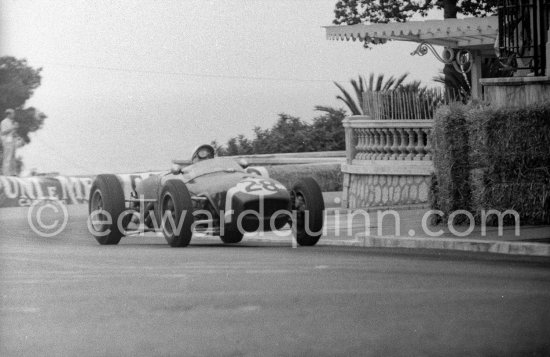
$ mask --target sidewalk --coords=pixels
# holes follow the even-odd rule
[[[517,233],[515,226],[504,226],[501,233],[497,227],[488,227],[484,233],[480,226],[470,227],[465,225],[455,226],[444,224],[433,226],[429,225],[430,220],[426,213],[431,209],[426,205],[419,205],[407,207],[398,207],[376,208],[347,210],[339,208],[339,192],[323,193],[325,200],[326,214],[324,235],[317,245],[395,248],[452,250],[506,254],[550,257],[550,226],[520,226]],[[247,237],[247,240],[253,240],[263,241],[265,238]],[[424,228],[422,221],[426,214],[426,224]],[[350,233],[347,228],[349,224],[352,228]],[[281,241],[288,241],[288,238],[280,238]],[[396,224],[397,216],[400,224]]]
[[[463,251],[521,255],[545,256],[550,257],[550,226],[520,226],[517,232],[515,226],[504,226],[501,233],[497,227],[487,227],[484,233],[479,225],[474,227],[464,226],[450,226],[443,224],[436,226],[429,225],[429,208],[397,209],[393,208],[391,213],[387,210],[369,210],[370,225],[363,233],[355,234],[355,239],[341,240],[328,238],[324,243],[322,239],[320,244],[335,245],[349,245],[367,247],[404,248],[457,250]],[[334,214],[357,214],[357,210],[339,210]],[[423,228],[422,221],[426,214],[427,220]],[[396,216],[399,217],[399,225],[396,224]]]

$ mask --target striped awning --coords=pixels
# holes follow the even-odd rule
[[[326,35],[328,40],[363,40],[368,37],[373,39],[406,41],[422,43],[422,42],[454,48],[463,48],[480,49],[494,46],[498,33],[498,18],[494,16],[482,18],[472,18],[418,21],[412,21],[401,23],[371,24],[344,25],[326,26]]]

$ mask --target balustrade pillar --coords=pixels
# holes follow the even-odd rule
[[[361,156],[361,149],[363,145],[363,138],[361,134],[362,129],[353,129],[353,133],[355,138],[356,138],[355,153],[356,153],[354,159],[359,159]]]
[[[371,149],[370,138],[370,133],[368,128],[367,128],[365,129],[364,130],[364,137],[365,137],[363,153],[362,158],[364,160],[368,158],[370,149]]]
[[[390,160],[397,160],[399,153],[399,138],[400,138],[398,130],[399,129],[393,128],[390,129],[392,138],[393,139],[391,149],[392,153],[390,157]]]
[[[365,130],[367,130],[367,139],[368,137],[367,143],[368,143],[366,159],[370,161],[373,157],[374,153],[374,145],[375,141],[373,129],[369,128]]]
[[[362,129],[362,139],[363,137],[361,152],[361,158],[362,160],[366,159],[368,148],[368,129]]]
[[[391,150],[392,142],[390,130],[387,128],[383,128],[382,131],[385,138],[385,144],[383,150],[383,155],[382,159],[387,160],[389,160],[391,156]]]
[[[405,131],[407,131],[408,139],[408,145],[406,149],[408,152],[407,157],[406,155],[406,160],[413,160],[415,155],[415,136],[414,129],[410,128]]]
[[[384,129],[378,128],[377,129],[376,129],[379,134],[380,140],[380,141],[378,153],[376,157],[377,160],[380,160],[384,158],[385,153],[386,137],[384,133]]]
[[[354,128],[352,128],[351,121],[348,117],[343,120],[343,124],[345,133],[346,155],[346,162],[350,165],[355,157],[356,153],[356,142],[357,138],[354,135]]]
[[[431,137],[432,133],[432,129],[425,129],[426,133],[426,147],[425,145],[426,155],[424,156],[424,160],[432,160],[432,149],[431,142],[432,138]]]
[[[369,155],[369,153],[371,149],[371,145],[370,141],[371,141],[370,135],[370,131],[367,127],[367,129],[364,129],[365,140],[363,154],[362,159],[367,159]]]
[[[380,152],[380,133],[377,131],[379,130],[374,128],[372,129],[371,129],[374,136],[374,144],[372,147],[372,151],[373,151],[372,155],[371,160],[375,160],[378,159],[378,155]]]
[[[401,139],[399,149],[400,153],[398,157],[399,160],[405,160],[407,155],[408,136],[405,129],[401,128],[399,128],[400,137]]]
[[[415,150],[417,153],[414,158],[414,160],[423,160],[424,155],[425,157],[424,141],[423,136],[424,138],[424,130],[421,128],[414,129],[417,139],[417,144],[415,148]]]

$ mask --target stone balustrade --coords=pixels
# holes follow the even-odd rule
[[[405,205],[426,204],[428,200],[428,195],[433,169],[431,137],[433,128],[433,120],[417,120],[408,119],[390,120],[372,119],[368,116],[350,116],[343,121],[346,137],[346,163],[342,165],[342,171],[344,176],[342,205],[347,208],[358,208],[380,206],[392,207]]]
[[[433,123],[433,120],[371,120],[366,116],[353,116],[345,119],[343,123],[346,131],[346,146],[347,161],[350,164],[357,160],[400,160],[423,161],[431,161],[432,157],[431,135]]]

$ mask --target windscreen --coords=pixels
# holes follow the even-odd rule
[[[216,158],[212,159],[204,160],[184,168],[184,174],[187,180],[191,180],[197,177],[202,176],[208,174],[219,172],[244,172],[241,166],[232,159],[224,158]]]

